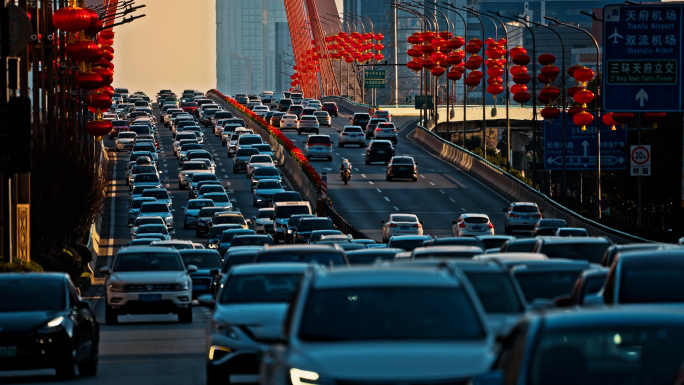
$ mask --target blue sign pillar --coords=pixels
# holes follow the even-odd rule
[[[605,110],[613,112],[667,112],[682,111],[683,107],[681,84],[682,74],[682,6],[662,3],[646,5],[611,5],[604,7],[603,38],[603,101]]]
[[[566,170],[596,170],[597,143],[596,132],[596,120],[584,130],[572,123],[571,117],[566,115]],[[615,131],[600,121],[601,137],[601,170],[619,170],[626,169],[628,164],[628,154],[627,134],[626,130],[618,127]],[[563,162],[562,114],[551,123],[544,121],[544,164],[546,170],[561,170]]]

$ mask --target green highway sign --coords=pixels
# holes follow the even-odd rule
[[[364,70],[364,87],[367,89],[384,89],[385,87],[386,71],[383,69],[379,70]]]
[[[425,95],[416,95],[415,98],[415,109],[420,109],[424,108],[425,100]],[[428,108],[432,109],[433,103],[433,99],[432,95],[427,95],[427,100]]]

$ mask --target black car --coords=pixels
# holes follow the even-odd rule
[[[280,127],[280,121],[282,117],[283,116],[287,113],[284,112],[273,112],[272,117],[271,115],[270,120],[268,120],[270,124],[276,127]]]
[[[280,112],[287,112],[291,105],[292,105],[292,101],[291,99],[283,98],[282,100],[281,98],[277,106],[277,110]]]
[[[410,179],[416,182],[418,177],[417,165],[418,165],[412,157],[406,156],[396,156],[391,158],[388,164],[386,174],[386,180],[390,181],[396,178],[405,179]]]
[[[199,210],[197,221],[196,233],[196,237],[203,237],[208,234],[211,229],[211,221],[215,213],[226,211],[226,207],[205,207]]]
[[[559,227],[560,228],[564,227],[568,227],[566,221],[562,219],[539,219],[534,228],[531,232],[531,237],[546,235],[554,236]]]
[[[75,376],[75,366],[82,376],[92,376],[97,374],[99,341],[99,324],[88,303],[82,300],[72,282],[66,274],[52,273],[8,273],[0,275],[0,359],[0,371],[31,370],[53,368],[59,378],[70,378]]]
[[[233,173],[237,173],[242,170],[247,171],[247,165],[251,156],[261,153],[258,149],[247,147],[238,149],[235,155],[233,162]]]
[[[287,114],[291,114],[296,115],[298,119],[301,118],[303,110],[304,110],[303,106],[299,105],[292,105],[286,110]]]
[[[218,276],[222,266],[222,258],[216,250],[206,249],[185,249],[178,251],[186,266],[191,265],[197,266],[198,270],[190,275],[193,284],[192,293],[193,299],[202,294],[211,294],[215,296],[219,288]]]
[[[350,125],[360,126],[365,130],[367,126],[371,119],[371,118],[370,114],[366,113],[355,113],[352,118],[350,118],[351,122]]]
[[[636,383],[643,384],[680,384],[682,373],[681,363],[684,359],[684,351],[680,348],[684,333],[684,313],[668,307],[644,306],[631,306],[615,309],[589,309],[578,312],[549,312],[533,314],[522,320],[503,341],[492,372],[482,375],[483,381],[476,377],[471,382],[475,384],[573,384],[602,385],[607,383],[622,384]]]
[[[374,135],[374,132],[378,125],[383,122],[387,122],[387,118],[371,118],[371,119],[365,128],[365,138],[368,139],[372,139]]]
[[[313,230],[332,230],[336,229],[330,218],[324,217],[316,217],[312,218],[302,218],[299,223],[292,237],[295,244],[307,244]]]
[[[373,162],[380,162],[387,163],[394,157],[395,153],[394,147],[390,141],[386,140],[372,140],[366,148],[365,155],[365,164],[368,165]]]

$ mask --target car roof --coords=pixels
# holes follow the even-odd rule
[[[431,239],[431,235],[394,235],[390,237],[390,240],[394,239],[395,240],[405,240],[409,239],[420,240],[426,240]]]
[[[14,279],[29,280],[57,280],[64,281],[67,277],[67,273],[49,272],[25,272],[17,273],[9,272],[0,274],[0,280],[10,280]]]
[[[607,238],[603,237],[539,237],[539,241],[543,244],[558,244],[581,243],[587,243],[598,244],[600,243],[612,245],[612,241]]]
[[[230,274],[233,275],[243,275],[264,274],[303,273],[308,269],[310,265],[306,263],[296,262],[286,262],[288,263],[274,262],[276,263],[248,264],[244,264],[233,267]]]
[[[615,260],[625,261],[623,260],[638,261],[636,262],[642,261],[649,264],[653,264],[655,258],[664,259],[678,259],[684,257],[684,247],[678,247],[676,246],[671,248],[655,250],[651,249],[627,251],[618,253]]]
[[[547,261],[548,257],[545,255],[540,253],[524,252],[512,252],[507,253],[497,253],[485,254],[477,256],[472,259],[476,261],[489,262],[506,262],[506,261],[510,262],[543,261]]]
[[[373,248],[371,249],[363,249],[347,251],[347,255],[355,255],[374,254],[372,255],[379,254],[395,254],[401,252],[405,251],[404,250],[399,248]]]
[[[584,329],[594,330],[605,327],[618,328],[628,326],[648,326],[665,325],[680,326],[684,320],[684,313],[681,305],[671,306],[639,305],[624,306],[585,308],[581,311],[569,312],[560,310],[534,314],[528,317],[539,319],[543,318],[545,330]]]
[[[473,251],[477,252],[477,251],[481,252],[485,251],[480,247],[476,246],[458,245],[452,246],[441,246],[421,247],[415,248],[413,251],[414,254],[427,253],[445,253],[452,252]]]
[[[386,287],[390,286],[403,287],[446,287],[462,287],[461,282],[447,269],[425,269],[403,268],[399,265],[387,265],[350,267],[345,269],[319,270],[313,283],[316,289],[342,288],[349,287]]]

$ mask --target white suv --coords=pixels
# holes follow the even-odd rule
[[[316,157],[321,158],[325,158],[329,161],[332,161],[333,155],[332,146],[333,142],[328,135],[309,135],[307,140],[303,142],[306,144],[304,153],[306,158],[309,159]]]
[[[118,315],[131,314],[162,314],[177,313],[180,323],[192,323],[192,281],[189,274],[197,271],[197,266],[191,265],[186,266],[177,250],[170,248],[152,248],[140,246],[138,247],[122,247],[115,257],[111,267],[104,267],[99,270],[106,277],[105,286],[106,290],[105,319],[107,324],[118,324]]]
[[[542,214],[536,203],[530,202],[512,202],[508,208],[503,208],[505,223],[505,234],[511,234],[513,230],[523,229],[528,230],[533,230],[538,220],[542,219]]]

